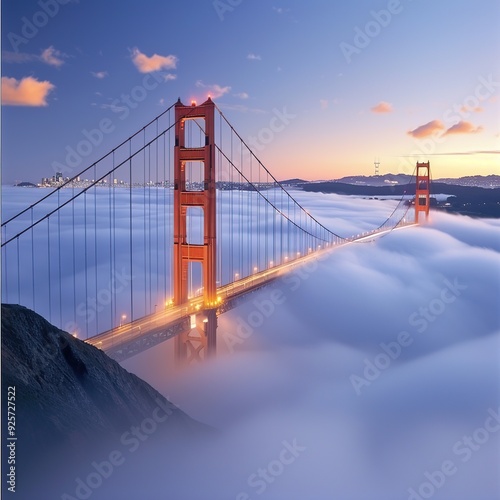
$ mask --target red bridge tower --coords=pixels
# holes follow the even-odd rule
[[[417,162],[416,169],[416,185],[415,208],[415,222],[419,224],[419,215],[421,212],[425,213],[425,220],[428,220],[429,216],[430,202],[430,162],[422,162],[422,163]]]
[[[215,140],[214,119],[215,105],[209,97],[204,103],[198,106],[193,102],[191,106],[184,106],[179,99],[175,106],[175,115],[174,186],[174,305],[180,305],[188,302],[188,274],[190,262],[200,262],[203,268],[204,332],[198,332],[194,330],[184,332],[176,337],[176,357],[178,361],[186,362],[202,359],[202,354],[209,357],[216,352],[217,305],[216,274],[216,197],[215,174]],[[186,220],[189,207],[201,207],[203,211],[204,225],[203,244],[189,243]],[[205,140],[203,145],[196,147],[186,143],[186,124],[188,120],[204,121]],[[186,169],[191,162],[191,169],[201,165],[204,180],[202,190],[194,191],[186,189]]]

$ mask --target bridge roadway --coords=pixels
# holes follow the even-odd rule
[[[203,314],[203,296],[191,298],[187,303],[178,306],[167,305],[165,309],[125,324],[87,339],[86,342],[102,350],[111,357],[118,361],[122,361],[175,336],[191,327],[191,316]],[[395,230],[413,226],[415,223],[407,223],[396,228],[386,229],[368,233],[350,239],[343,243],[329,246],[275,267],[254,274],[218,288],[217,314],[221,314],[236,306],[238,302],[246,295],[263,287],[297,267],[311,260],[317,259],[326,253],[336,248],[340,248],[352,243],[367,241]]]

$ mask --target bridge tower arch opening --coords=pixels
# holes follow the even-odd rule
[[[176,360],[182,364],[214,355],[216,350],[217,307],[216,270],[216,191],[215,168],[215,105],[210,98],[199,106],[193,103],[189,106],[184,105],[179,99],[175,106],[174,188],[174,250],[173,254],[174,294],[174,305],[180,305],[188,303],[189,283],[189,265],[193,262],[201,262],[203,281],[203,320],[199,335],[192,329],[184,332],[176,337]],[[195,244],[189,242],[187,221],[189,208],[200,207],[203,213],[203,243]],[[188,120],[204,121],[204,144],[193,144],[186,132]],[[194,164],[200,164],[203,178],[198,190],[187,184],[187,169]]]
[[[429,218],[430,202],[430,162],[417,162],[416,169],[416,185],[415,208],[415,221],[417,224],[422,221],[420,214],[425,217],[426,222]]]

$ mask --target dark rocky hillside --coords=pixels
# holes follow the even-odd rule
[[[149,385],[124,369],[100,350],[83,342],[60,330],[29,309],[15,305],[2,305],[2,384],[4,451],[5,445],[7,387],[14,386],[16,391],[17,474],[19,491],[29,483],[35,485],[37,476],[47,476],[84,456],[97,457],[100,450],[108,451],[120,447],[120,440],[124,432],[147,421],[149,426],[156,425],[160,431],[154,437],[168,440],[168,436],[193,436],[199,432],[206,433],[206,428],[193,420],[168,401]],[[6,464],[4,459],[2,474],[6,474]],[[152,422],[158,416],[158,423]],[[17,498],[31,498],[22,495]],[[42,495],[36,498],[47,498]]]

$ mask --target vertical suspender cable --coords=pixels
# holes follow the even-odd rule
[[[52,296],[51,281],[51,257],[50,234],[50,218],[51,217],[47,218],[47,227],[48,249],[48,291],[49,313],[49,321],[52,322],[52,304],[51,300]]]
[[[60,210],[58,210],[58,225],[57,229],[58,239],[58,264],[59,286],[59,324],[60,328],[63,328],[62,315],[62,266],[61,243],[61,233],[60,214]],[[58,206],[60,206],[60,189],[58,192]]]
[[[131,279],[130,290],[130,321],[132,321],[134,316],[133,283],[133,218],[133,198],[132,187],[133,183],[132,170],[132,155],[131,151],[132,145],[130,139],[129,144],[129,242],[130,264],[130,275]]]
[[[116,292],[115,287],[113,284],[113,263],[112,240],[112,199],[113,179],[114,175],[115,174],[111,173],[109,178],[108,193],[108,210],[109,232],[109,264],[110,262],[109,271],[110,293],[110,319],[109,328],[114,328],[113,319],[113,304],[115,299],[114,296]],[[114,150],[113,152],[112,158],[113,162],[112,166],[114,169]]]
[[[142,157],[143,187],[142,192],[143,198],[141,206],[143,213],[143,258],[144,268],[143,272],[144,282],[144,315],[148,315],[147,298],[147,233],[146,229],[147,225],[146,221],[147,213],[146,194],[147,190],[146,171],[146,148],[144,148]],[[143,132],[143,147],[146,142],[145,129],[144,127]]]
[[[19,242],[19,238],[20,237],[16,238],[17,252],[17,278],[18,300],[18,304],[21,304],[21,289],[20,268],[20,253]]]
[[[73,321],[76,326],[76,309],[77,305],[76,300],[76,253],[75,238],[75,205],[76,201],[72,201],[72,254],[73,276]],[[74,184],[72,187],[72,197],[74,197]]]
[[[34,238],[33,215],[33,208],[32,206],[30,211],[31,213],[31,242],[32,272],[32,294],[33,310],[37,311],[36,310],[35,287],[35,263]],[[6,254],[8,252],[5,252],[5,256]]]
[[[94,184],[93,194],[94,196],[94,256],[95,278],[95,300],[98,301],[99,300],[98,291],[98,255],[97,232],[97,184]],[[100,307],[96,307],[96,324],[94,334],[99,333],[99,311]],[[97,180],[96,169],[96,164],[94,164],[94,180]]]
[[[85,300],[86,310],[88,310],[88,270],[87,247],[87,190],[84,193],[84,254],[85,276]],[[87,314],[85,319],[86,333],[86,338],[90,337],[89,336],[89,331],[88,316]]]

